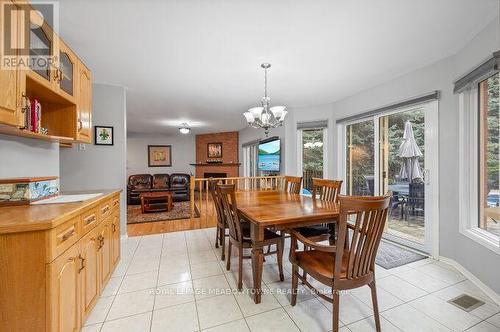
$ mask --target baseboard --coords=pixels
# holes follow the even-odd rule
[[[128,239],[128,234],[123,234],[120,236],[121,240],[125,240]]]
[[[460,264],[454,260],[446,257],[440,256],[439,260],[446,264],[450,265],[456,269],[466,277],[482,291],[495,303],[500,307],[500,295],[493,290],[485,284],[478,278]]]

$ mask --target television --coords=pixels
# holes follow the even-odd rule
[[[258,170],[265,172],[280,172],[281,150],[281,145],[279,137],[275,137],[264,141],[259,142],[258,157]]]

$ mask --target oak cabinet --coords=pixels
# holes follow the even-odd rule
[[[83,261],[81,273],[82,294],[81,311],[82,319],[85,320],[88,316],[99,296],[100,291],[99,261],[100,257],[99,248],[100,244],[99,237],[99,228],[95,228],[82,238],[81,243],[81,256]]]
[[[82,264],[82,260],[80,255],[78,246],[73,246],[51,263],[48,267],[49,271],[50,289],[50,306],[49,311],[51,315],[49,331],[58,332],[62,332],[79,331],[80,323],[80,269]]]
[[[79,90],[78,94],[77,111],[77,130],[76,139],[81,142],[86,143],[91,143],[92,137],[91,129],[92,125],[92,79],[91,72],[80,62],[79,71],[78,83]]]
[[[106,284],[110,277],[112,268],[111,263],[111,218],[108,218],[104,220],[100,228],[100,242],[99,253],[100,275],[100,284]]]
[[[73,100],[75,99],[75,92],[77,85],[76,77],[77,72],[78,58],[70,48],[61,40],[59,40],[59,52],[58,59],[57,68],[55,68],[56,87],[58,92],[66,96],[68,99]]]
[[[120,213],[119,209],[115,209],[112,215],[111,224],[111,262],[112,266],[116,266],[120,258]]]
[[[6,69],[0,68],[0,123],[15,126],[17,127],[22,125],[20,99],[19,74],[20,76],[19,70],[14,68]],[[5,45],[9,44],[5,38],[7,35],[15,38],[9,42],[13,49],[19,41],[19,25],[12,21],[10,26],[12,30],[9,35],[5,30],[7,25],[2,22],[0,25],[0,41],[1,45]],[[12,10],[16,8],[14,4],[10,1],[2,1],[0,4],[0,17],[6,17],[6,11]],[[9,55],[10,60],[17,62],[19,56],[16,52],[16,54]]]

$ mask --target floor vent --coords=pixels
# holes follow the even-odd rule
[[[448,301],[450,303],[463,310],[467,312],[469,312],[485,304],[484,302],[466,294],[462,294]]]

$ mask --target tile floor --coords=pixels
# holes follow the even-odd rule
[[[279,282],[276,259],[268,257],[265,263],[263,276],[265,293],[261,304],[256,305],[248,293],[235,291],[237,274],[237,259],[233,260],[231,271],[226,271],[224,262],[220,262],[220,250],[213,247],[215,229],[198,230],[130,238],[122,242],[122,258],[103,294],[86,322],[83,332],[100,331],[138,332],[146,331],[331,331],[331,305],[302,288],[295,307],[289,306],[290,272],[292,267],[285,256],[285,282]],[[492,331],[500,332],[500,308],[461,274],[447,265],[429,258],[390,270],[377,269],[378,294],[383,331]],[[340,318],[343,332],[374,331],[374,325],[369,288],[365,287],[341,295]],[[445,302],[463,293],[467,293],[484,301],[484,305],[468,313]],[[250,260],[244,260],[244,287],[251,285],[251,269]]]

